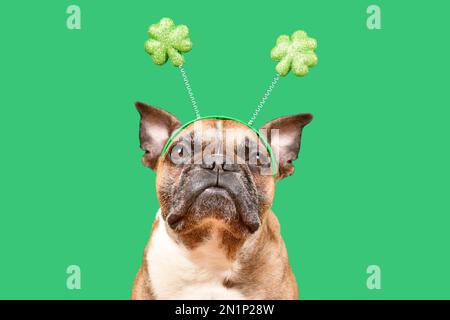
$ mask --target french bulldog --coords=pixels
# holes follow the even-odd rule
[[[142,158],[143,164],[156,172],[156,191],[160,206],[153,223],[150,238],[145,249],[143,260],[134,282],[131,298],[135,300],[162,299],[210,299],[229,300],[252,299],[272,299],[281,300],[298,299],[298,286],[290,265],[286,248],[280,233],[280,226],[277,218],[271,210],[276,182],[294,173],[293,161],[297,159],[299,153],[302,130],[312,119],[312,114],[301,114],[282,117],[267,123],[261,128],[272,149],[276,162],[271,161],[265,145],[259,135],[247,125],[235,120],[213,118],[201,119],[181,129],[180,121],[167,111],[138,102],[136,107],[140,115],[139,145],[145,153]],[[166,143],[176,130],[180,131],[166,147]]]

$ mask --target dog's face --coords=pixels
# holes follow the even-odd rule
[[[162,217],[175,235],[189,246],[194,246],[205,238],[210,236],[211,230],[220,230],[223,238],[233,242],[241,242],[261,227],[272,204],[275,186],[273,168],[277,172],[276,179],[281,179],[293,173],[292,161],[297,159],[302,128],[312,120],[310,113],[280,118],[264,125],[262,131],[273,150],[277,163],[271,163],[271,158],[264,144],[256,133],[247,126],[237,121],[225,119],[203,119],[195,122],[181,130],[168,146],[165,152],[161,154],[164,146],[173,132],[181,126],[179,121],[172,115],[163,110],[137,102],[136,106],[141,116],[140,129],[140,139],[141,147],[145,152],[142,163],[157,172],[157,194],[161,207]]]

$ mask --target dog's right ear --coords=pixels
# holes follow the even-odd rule
[[[178,119],[170,113],[158,108],[150,106],[140,102],[136,102],[135,105],[140,115],[140,128],[139,132],[140,144],[141,149],[145,151],[142,161],[144,165],[154,170],[156,169],[157,161],[165,144],[175,130],[181,126],[181,125]]]

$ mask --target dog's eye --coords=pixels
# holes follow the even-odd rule
[[[260,166],[261,162],[260,164],[261,157],[259,153],[260,152],[255,152],[251,155],[250,159],[252,164],[259,166]]]
[[[182,146],[178,146],[176,147],[176,151],[178,155],[178,156],[183,157],[184,153],[184,147]]]
[[[259,152],[258,151],[255,155],[256,163],[257,166],[261,166],[263,164],[261,160],[262,160],[262,158]]]
[[[254,151],[256,152],[251,152],[248,157],[248,160],[249,164],[259,166],[263,163],[261,161],[262,159],[262,155],[258,152]]]
[[[265,167],[270,166],[270,158],[262,152],[262,153],[255,150],[255,151],[249,153],[248,160],[249,165],[251,165],[259,167]]]
[[[175,164],[179,164],[183,165],[188,163],[191,159],[191,151],[189,145],[189,143],[185,141],[180,141],[175,144],[170,150],[170,157],[171,161]]]

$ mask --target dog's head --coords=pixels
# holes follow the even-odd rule
[[[178,236],[188,245],[193,245],[209,235],[211,229],[218,228],[222,230],[225,236],[234,241],[240,241],[259,229],[263,223],[272,204],[275,186],[275,181],[290,175],[294,172],[292,161],[298,158],[302,128],[312,120],[312,114],[301,114],[279,118],[267,123],[261,128],[261,132],[271,146],[276,163],[271,162],[271,156],[264,142],[256,132],[241,122],[229,119],[208,118],[199,120],[181,129],[181,125],[177,118],[164,110],[140,103],[135,103],[140,115],[140,146],[145,152],[142,160],[144,165],[157,172],[156,188],[163,218],[174,234]],[[171,136],[178,130],[176,136],[168,143]],[[276,179],[272,173],[276,171]]]

